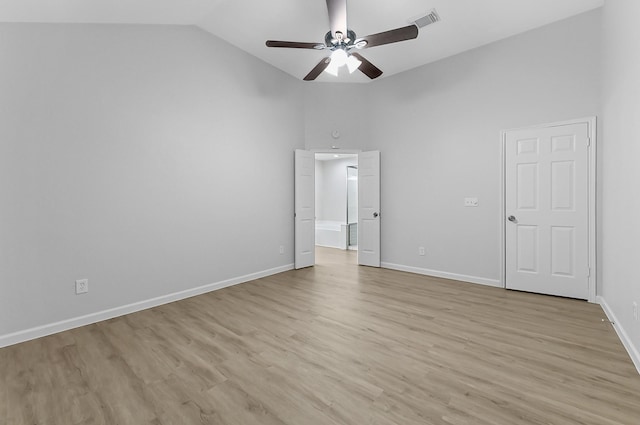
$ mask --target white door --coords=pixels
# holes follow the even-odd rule
[[[358,159],[358,251],[358,264],[369,266],[380,267],[380,151],[360,152]]]
[[[295,150],[295,157],[294,207],[295,211],[294,217],[295,225],[295,268],[298,269],[315,265],[315,156],[312,152],[301,150]]]
[[[589,180],[588,169],[589,129],[587,123],[562,125],[511,131],[506,132],[505,145],[506,288],[583,299],[589,299],[589,242],[588,203]]]

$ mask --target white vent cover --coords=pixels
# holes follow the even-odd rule
[[[425,15],[410,20],[410,22],[416,24],[420,29],[426,26],[440,21],[440,18],[435,9],[433,9]]]

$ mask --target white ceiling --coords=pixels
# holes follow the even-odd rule
[[[323,51],[294,49],[268,48],[264,45],[267,39],[309,42],[322,42],[329,26],[325,0],[0,0],[0,22],[111,23],[196,25],[301,80],[327,54]],[[404,26],[435,7],[441,18],[441,22],[422,28],[417,39],[363,50],[359,52],[384,72],[382,78],[602,6],[603,0],[348,0],[348,26],[360,37]],[[350,75],[345,71],[337,78],[324,73],[315,81],[369,82],[368,78],[359,72]]]

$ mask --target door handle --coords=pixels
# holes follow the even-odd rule
[[[373,215],[374,218],[377,218],[379,216],[378,212],[374,212]]]
[[[511,214],[508,218],[509,221],[516,223],[517,221],[516,217],[512,215]]]

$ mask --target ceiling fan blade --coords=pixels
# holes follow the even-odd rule
[[[326,0],[329,17],[331,32],[332,36],[337,39],[336,32],[341,32],[345,38],[347,35],[347,4],[346,0]]]
[[[351,52],[351,55],[355,57],[362,62],[358,69],[366,75],[371,79],[377,78],[383,74],[383,71],[382,71],[366,59],[361,55],[355,52]]]
[[[356,46],[360,41],[365,41],[367,44],[360,48],[366,48],[398,42],[417,38],[418,34],[418,27],[413,24],[408,26],[370,35],[360,38],[355,41]]]
[[[323,43],[316,43],[298,42],[282,41],[270,40],[266,40],[266,47],[288,48],[311,49],[316,49],[320,50],[326,47]]]
[[[319,62],[303,79],[305,81],[312,81],[316,79],[328,66],[331,61],[331,57],[326,57]]]

